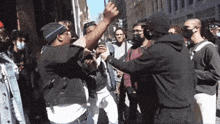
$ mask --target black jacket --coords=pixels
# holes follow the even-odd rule
[[[46,103],[46,106],[51,106],[63,104],[71,104],[76,103],[81,104],[86,103],[86,97],[85,92],[83,86],[85,85],[84,81],[87,77],[79,63],[80,61],[83,57],[83,52],[84,48],[72,45],[63,45],[61,46],[53,47],[49,46],[44,50],[38,62],[38,66],[41,78],[42,78],[43,82],[44,83],[40,86],[45,90],[44,94],[44,98]]]
[[[194,62],[197,75],[198,79],[198,83],[196,87],[196,91],[199,93],[205,93],[210,95],[214,95],[216,93],[216,89],[217,81],[220,80],[220,68],[219,64],[220,62],[219,55],[215,46],[213,45],[215,44],[208,44],[206,45],[194,54],[192,61]],[[205,40],[201,42],[192,47],[191,50],[192,51],[196,48],[202,43],[206,41]]]
[[[135,74],[152,74],[154,79],[154,83],[156,83],[156,90],[159,100],[159,104],[166,107],[173,108],[181,108],[191,106],[195,92],[196,79],[195,70],[192,61],[190,61],[190,56],[189,52],[184,43],[184,38],[179,35],[166,35],[156,40],[155,44],[144,51],[142,56],[138,58],[131,61],[126,62],[120,61],[110,56],[107,57],[107,61],[109,61],[112,65],[126,73]]]

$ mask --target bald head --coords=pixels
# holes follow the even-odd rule
[[[184,24],[185,27],[185,24],[188,24],[192,26],[197,28],[201,28],[201,21],[200,20],[196,18],[191,18],[193,19],[188,19]]]
[[[188,20],[184,23],[183,32],[183,36],[187,39],[191,39],[191,41],[193,41],[195,43],[201,42],[203,39],[201,35],[201,32],[202,24],[200,20],[196,18],[193,18]]]

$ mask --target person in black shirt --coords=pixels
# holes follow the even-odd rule
[[[147,22],[149,26],[149,30],[144,30],[145,37],[150,34],[153,36],[152,39],[155,40],[155,44],[146,49],[141,56],[133,60],[126,62],[120,61],[111,56],[107,55],[107,53],[103,53],[102,57],[111,64],[120,70],[126,73],[138,75],[149,74],[153,75],[154,82],[153,82],[156,86],[156,90],[157,96],[159,100],[159,105],[155,115],[154,116],[154,122],[151,122],[156,124],[161,123],[161,124],[168,123],[166,124],[177,123],[191,124],[195,123],[194,113],[192,108],[195,103],[194,96],[195,92],[196,78],[195,70],[193,66],[193,62],[190,60],[190,56],[189,52],[184,43],[183,37],[177,34],[171,35],[167,35],[170,27],[170,20],[166,14],[162,13],[157,13],[150,16]]]
[[[81,117],[80,116],[84,114],[87,108],[88,92],[86,87],[86,83],[88,76],[84,71],[82,66],[85,61],[84,60],[91,57],[90,51],[98,42],[98,40],[107,28],[109,24],[113,21],[118,14],[118,11],[114,4],[110,2],[107,5],[105,10],[103,14],[104,16],[103,20],[99,23],[95,29],[85,37],[83,37],[73,43],[75,45],[72,45],[71,38],[71,32],[67,30],[65,26],[57,23],[50,23],[42,27],[41,29],[43,32],[44,37],[48,44],[44,49],[38,63],[39,70],[43,83],[41,86],[43,90],[43,94],[46,104],[46,108],[49,120],[53,123],[77,123],[81,121]]]

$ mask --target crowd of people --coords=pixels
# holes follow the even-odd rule
[[[32,44],[28,34],[23,31],[15,29],[10,34],[6,31],[7,27],[0,21],[0,117],[1,124],[97,124],[99,119],[99,115],[101,107],[105,111],[107,118],[105,123],[114,124],[213,124],[216,122],[216,114],[218,83],[220,79],[220,60],[219,56],[220,34],[220,21],[209,22],[194,18],[189,19],[184,22],[183,26],[177,25],[171,25],[171,20],[167,14],[161,12],[151,15],[148,19],[140,20],[133,24],[133,39],[129,41],[125,30],[121,27],[116,28],[114,32],[115,39],[104,40],[103,35],[109,24],[115,20],[119,12],[114,4],[109,1],[103,13],[103,20],[97,24],[94,21],[85,23],[83,29],[84,37],[79,37],[74,31],[73,25],[71,21],[65,20],[49,23],[41,28],[46,45],[43,46],[40,52],[40,57],[36,59]]]

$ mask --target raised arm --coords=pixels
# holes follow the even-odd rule
[[[111,2],[109,2],[106,7],[103,13],[104,18],[103,19],[96,27],[93,31],[86,36],[86,48],[90,50],[92,50],[94,47],[98,42],[98,41],[107,28],[110,23],[115,19],[119,12],[117,9],[117,7]]]

